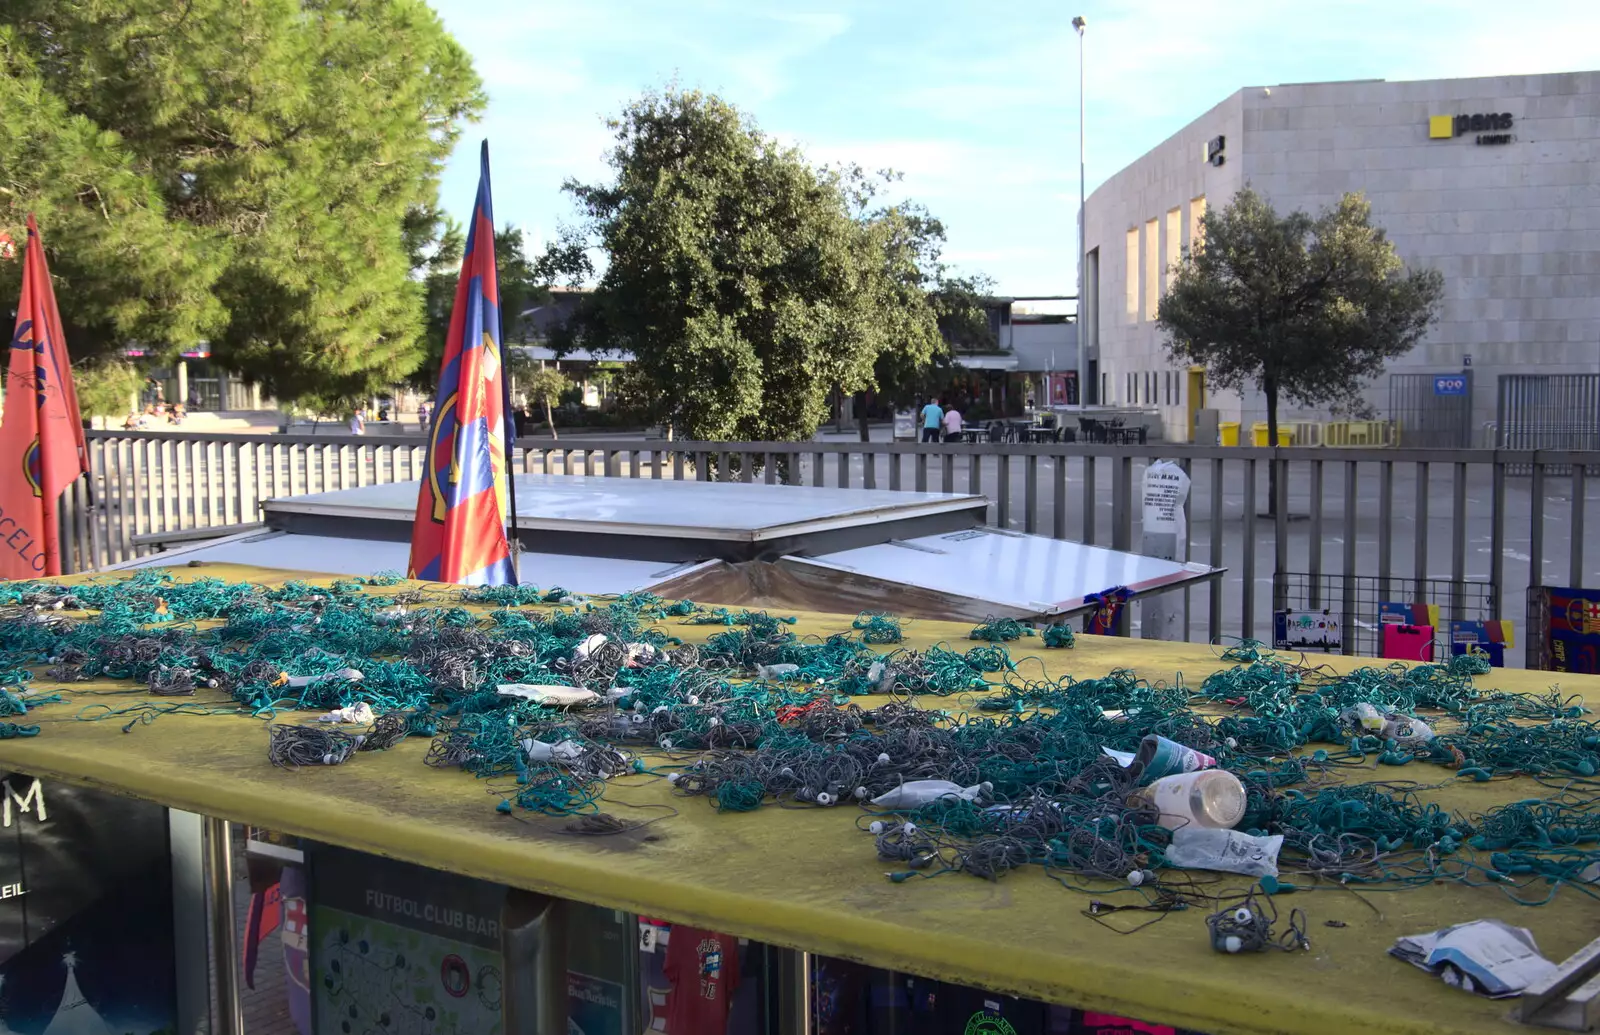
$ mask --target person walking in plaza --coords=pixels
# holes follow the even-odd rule
[[[922,408],[923,427],[922,438],[922,443],[938,442],[943,416],[943,409],[938,402],[931,400]]]
[[[943,416],[944,440],[948,442],[960,441],[963,427],[963,417],[954,404],[947,406]]]
[[[365,415],[363,409],[358,408],[353,412],[349,425],[349,430],[352,435],[364,435],[365,431]]]

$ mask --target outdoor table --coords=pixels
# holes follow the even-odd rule
[[[636,836],[576,837],[562,831],[565,819],[498,815],[484,783],[465,773],[423,765],[429,740],[417,737],[339,766],[280,769],[268,763],[266,722],[241,714],[163,714],[148,724],[79,720],[89,692],[122,689],[121,706],[143,699],[131,684],[62,686],[70,701],[29,711],[44,732],[33,738],[0,740],[0,766],[521,888],[900,971],[1222,1035],[1351,1032],[1385,1035],[1529,1035],[1506,1019],[1509,1004],[1467,994],[1385,954],[1396,937],[1492,915],[1530,928],[1545,955],[1559,962],[1600,930],[1600,902],[1566,887],[1546,907],[1518,908],[1496,888],[1440,883],[1405,890],[1356,894],[1335,885],[1275,899],[1281,915],[1305,910],[1311,950],[1228,956],[1211,949],[1201,909],[1166,914],[1152,929],[1121,935],[1086,915],[1090,896],[1066,889],[1032,865],[992,882],[957,874],[891,884],[853,808],[770,808],[721,814],[706,799],[675,794],[670,783],[645,774],[617,777],[610,793],[662,817]],[[1046,650],[1032,637],[1008,645],[1030,677],[1099,677],[1123,667],[1146,679],[1197,683],[1226,664],[1209,645],[1081,636],[1072,650]],[[1346,777],[1424,781],[1428,798],[1449,810],[1475,811],[1550,792],[1524,777],[1479,784],[1416,765],[1340,770]],[[1600,677],[1501,669],[1475,680],[1482,687],[1541,693],[1554,685],[1593,708],[1600,705]],[[328,580],[310,573],[208,564],[174,571],[177,578],[211,577],[277,587],[292,579]],[[964,650],[971,623],[908,620],[903,647],[923,649],[940,641]],[[852,615],[801,613],[791,630],[805,638],[850,631]],[[668,619],[662,628],[693,643],[724,628],[687,625]],[[1315,662],[1340,673],[1374,663],[1372,659],[1316,655]],[[201,688],[193,704],[232,707],[232,699]],[[951,696],[925,704],[959,711],[973,704]],[[871,708],[888,699],[860,697],[852,702]],[[651,766],[685,765],[651,756]]]

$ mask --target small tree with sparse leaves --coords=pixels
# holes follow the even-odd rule
[[[543,368],[518,379],[529,400],[542,406],[553,438],[559,438],[553,418],[553,406],[559,402],[561,396],[572,387],[570,380],[560,371],[554,368]]]
[[[1229,390],[1257,384],[1265,395],[1269,442],[1276,444],[1279,400],[1346,409],[1358,405],[1362,389],[1383,370],[1387,361],[1408,352],[1421,340],[1435,319],[1444,281],[1438,270],[1407,268],[1381,228],[1372,224],[1370,203],[1352,192],[1315,217],[1299,210],[1281,217],[1265,198],[1246,186],[1224,207],[1206,213],[1199,242],[1174,266],[1171,286],[1159,305],[1157,321],[1174,362],[1204,366],[1210,383]],[[1269,505],[1276,506],[1275,477]]]

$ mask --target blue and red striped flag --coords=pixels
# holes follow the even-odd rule
[[[411,578],[465,584],[516,584],[517,575],[506,530],[508,511],[507,455],[509,398],[501,356],[501,326],[487,142],[482,147],[480,181],[464,254],[444,355],[413,531],[409,572]]]

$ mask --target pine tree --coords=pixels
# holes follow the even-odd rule
[[[162,354],[208,338],[216,360],[285,399],[310,401],[356,395],[409,374],[422,359],[423,289],[410,274],[439,232],[437,178],[465,120],[481,109],[484,98],[467,56],[423,0],[84,0],[9,0],[0,13],[0,148],[0,229],[15,231],[30,208],[46,229],[70,344],[76,354],[116,351],[133,341]]]

